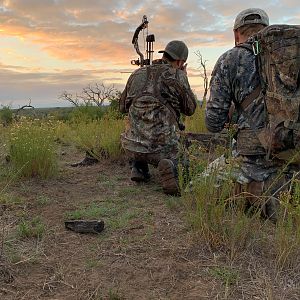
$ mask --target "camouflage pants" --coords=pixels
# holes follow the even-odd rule
[[[129,159],[131,161],[146,162],[144,163],[150,164],[156,167],[157,167],[158,164],[160,160],[165,159],[171,159],[172,161],[176,161],[177,157],[177,152],[175,151],[168,153],[167,154],[163,152],[155,153],[142,153],[125,150],[125,152]]]

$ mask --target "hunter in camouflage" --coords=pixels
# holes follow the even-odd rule
[[[234,47],[222,55],[218,60],[213,70],[210,85],[210,97],[206,107],[206,126],[208,130],[215,133],[223,130],[225,124],[228,120],[229,110],[233,102],[237,110],[241,102],[256,89],[260,82],[259,75],[256,68],[255,57],[250,51],[242,47]],[[255,101],[247,107],[246,113],[250,115],[253,122],[253,128],[251,127],[247,118],[242,114],[238,112],[239,116],[237,122],[239,132],[237,139],[238,147],[253,146],[253,152],[249,154],[249,149],[242,168],[243,173],[237,180],[242,184],[251,182],[252,180],[259,181],[265,180],[271,173],[276,172],[276,168],[273,168],[266,164],[264,159],[265,151],[261,146],[253,129],[262,129],[265,125],[266,116],[263,101]]]
[[[221,56],[217,62],[212,73],[210,85],[210,97],[206,109],[206,125],[209,131],[214,132],[218,132],[222,131],[226,122],[228,122],[228,116],[231,106],[234,104],[238,117],[237,123],[238,127],[236,151],[240,161],[240,166],[232,173],[237,183],[236,192],[240,192],[244,191],[253,195],[252,202],[257,202],[258,197],[267,192],[273,197],[279,190],[286,178],[282,178],[272,185],[273,180],[278,177],[278,171],[282,164],[277,160],[267,160],[265,150],[262,146],[258,138],[258,132],[266,126],[266,122],[267,114],[262,96],[260,86],[260,78],[256,63],[256,59],[254,54],[252,48],[247,45],[247,41],[251,36],[270,24],[267,14],[263,10],[254,8],[242,11],[235,20],[234,31],[236,47],[228,51]],[[267,217],[276,218],[274,210],[274,204],[270,196],[271,200],[263,206],[263,211]],[[242,107],[244,102],[248,102],[248,106]]]
[[[152,65],[141,68],[135,71],[129,78],[120,100],[120,110],[123,112],[128,112],[128,122],[126,130],[121,137],[122,145],[126,152],[133,162],[131,179],[137,181],[143,181],[149,177],[148,172],[148,163],[158,166],[165,159],[169,159],[173,163],[175,169],[178,149],[179,138],[180,116],[181,113],[188,116],[192,115],[196,108],[196,99],[190,87],[184,65],[188,55],[188,50],[185,44],[180,41],[171,41],[166,47],[162,59],[154,61]],[[167,188],[163,190],[168,193]]]

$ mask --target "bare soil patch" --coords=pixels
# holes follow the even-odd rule
[[[113,161],[104,161],[93,166],[73,168],[69,164],[82,157],[82,153],[69,149],[61,156],[59,175],[54,179],[47,180],[35,179],[14,181],[9,187],[7,192],[13,200],[1,206],[0,259],[0,298],[4,300],[17,299],[150,299],[300,299],[299,284],[296,274],[284,275],[275,280],[267,267],[273,263],[260,261],[259,248],[256,256],[241,257],[230,266],[224,254],[210,250],[188,226],[181,198],[164,196],[160,187],[156,170],[152,169],[152,180],[146,184],[135,184],[129,180],[129,168],[125,160]],[[104,220],[106,229],[99,235],[79,234],[65,229],[63,221],[70,217],[97,218]],[[19,234],[21,221],[31,222],[37,218],[44,225],[42,236],[25,237]]]

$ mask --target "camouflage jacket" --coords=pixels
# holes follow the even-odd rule
[[[193,114],[196,108],[196,99],[190,87],[187,76],[183,71],[175,69],[169,64],[161,60],[152,65],[141,68],[135,71],[129,78],[120,100],[120,110],[123,112],[128,112],[129,123],[121,138],[123,148],[134,152],[145,153],[151,153],[176,151],[178,143],[178,119],[181,113],[189,116]]]
[[[217,62],[212,73],[210,84],[210,95],[209,100],[207,103],[205,120],[208,130],[212,132],[218,132],[222,130],[227,120],[230,107],[233,102],[237,108],[238,106],[260,83],[259,75],[257,71],[254,54],[247,49],[240,47],[234,47],[223,54]],[[263,101],[257,105],[254,100],[246,109],[247,114],[251,117],[252,121],[256,128],[260,128],[264,127],[266,118]],[[238,119],[237,123],[239,129],[251,128],[247,118],[237,111],[238,113]]]
[[[210,97],[207,103],[205,115],[205,120],[208,130],[212,132],[219,132],[223,129],[228,117],[230,106],[234,103],[236,107],[259,85],[260,80],[256,65],[254,53],[242,47],[234,47],[223,54],[217,62],[212,73],[210,84]],[[246,183],[254,180],[259,181],[263,181],[278,169],[276,165],[266,161],[263,155],[252,155],[250,156],[243,156],[241,165],[238,172],[236,173],[237,181],[241,183]],[[237,109],[238,118],[237,122],[239,130],[237,136],[238,139],[242,129],[257,129],[265,127],[266,114],[263,101],[259,102],[254,101],[245,109],[247,116],[244,116],[242,112]],[[247,115],[251,117],[252,122],[250,126]],[[248,140],[248,144],[251,146],[252,142]],[[256,139],[255,135],[253,138]]]

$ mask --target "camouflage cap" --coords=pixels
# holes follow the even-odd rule
[[[235,30],[245,25],[252,24],[261,24],[267,26],[269,25],[269,18],[267,14],[264,10],[257,8],[251,8],[244,10],[238,14],[235,20],[234,27],[233,29]],[[249,16],[253,16],[253,18],[251,17]]]
[[[173,40],[167,44],[164,50],[158,51],[160,53],[165,53],[165,52],[170,55],[173,59],[177,60],[181,60],[186,61],[188,57],[188,49],[185,43],[181,41],[177,40]]]

